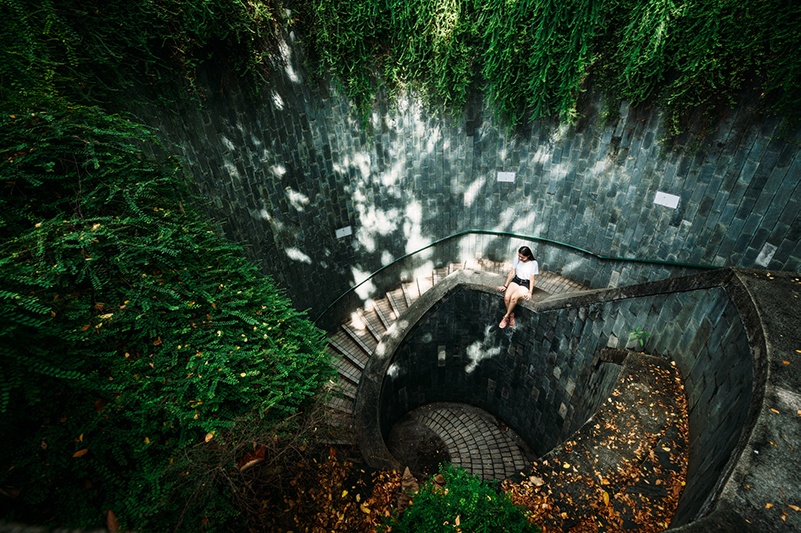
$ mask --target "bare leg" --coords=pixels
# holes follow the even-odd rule
[[[506,308],[506,313],[503,317],[508,320],[509,318],[520,299],[524,297],[528,292],[528,289],[515,283],[511,283],[504,296],[504,301]]]

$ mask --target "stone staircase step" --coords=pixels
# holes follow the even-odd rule
[[[354,444],[352,436],[355,424],[354,416],[350,413],[343,412],[332,408],[328,408],[325,413],[325,428],[321,428],[328,434],[321,440],[330,445],[350,445]]]
[[[433,276],[434,284],[436,284],[443,280],[449,273],[447,265],[446,267],[442,267],[434,269]]]
[[[326,407],[330,410],[337,411],[348,414],[352,414],[353,406],[353,401],[348,400],[337,396],[332,395],[326,402]]]
[[[349,380],[345,381],[340,379],[331,385],[329,395],[333,398],[342,398],[348,401],[352,401],[356,399],[356,392],[360,385]]]
[[[357,384],[347,381],[341,380],[336,383],[335,387],[332,392],[333,395],[341,397],[347,400],[351,401],[355,400],[357,393],[358,388]]]
[[[372,351],[368,352],[363,349],[342,327],[338,332],[329,338],[329,346],[331,346],[349,362],[361,371],[364,367]]]
[[[476,262],[477,266],[477,270],[480,270],[486,272],[504,275],[508,273],[512,266],[511,263],[494,261],[486,259],[478,259]]]
[[[376,313],[373,309],[368,309],[360,308],[357,312],[358,319],[364,324],[364,326],[370,333],[376,341],[380,340],[381,336],[387,329]]]
[[[358,330],[349,324],[341,324],[342,330],[350,337],[353,342],[357,344],[362,351],[367,355],[367,360],[372,355],[378,342],[376,338],[365,328]]]
[[[464,264],[463,269],[468,270],[473,270],[475,271],[482,270],[478,260],[476,259],[468,259],[464,261]]]
[[[376,313],[379,318],[386,329],[389,329],[399,316],[394,311],[391,306],[388,299],[383,298],[378,300],[374,300],[372,303],[372,308]]]
[[[434,284],[433,280],[433,276],[424,276],[416,279],[416,282],[419,294],[421,295],[433,288]]]
[[[405,301],[407,309],[416,301],[417,297],[411,292],[411,288],[414,287],[414,284],[407,282],[402,282],[400,287],[402,291]]]
[[[460,270],[462,270],[466,269],[466,262],[462,262],[464,263],[449,263],[447,269],[448,267],[448,273],[449,275]]]
[[[345,360],[343,358],[341,354],[333,352],[332,363],[336,370],[339,376],[343,380],[351,383],[355,386],[358,385],[361,379],[362,370]]]
[[[541,271],[540,275],[537,277],[536,284],[537,288],[553,294],[560,294],[572,292],[588,290],[587,287],[579,283],[551,272]]]
[[[349,428],[353,425],[354,421],[352,413],[347,413],[337,409],[330,409],[326,411],[326,418],[329,426]]]
[[[392,308],[396,318],[400,316],[408,309],[408,305],[406,305],[405,297],[403,294],[402,289],[397,289],[387,293],[386,297],[390,304],[391,308]]]

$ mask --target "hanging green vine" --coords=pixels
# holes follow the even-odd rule
[[[577,95],[583,88],[583,82],[592,58],[591,44],[598,22],[601,3],[590,0],[558,1],[524,0],[517,2],[495,1],[484,35],[488,47],[484,54],[483,73],[491,101],[513,125],[521,124],[525,117],[536,118],[555,116],[570,120],[574,117]]]
[[[309,30],[316,50],[319,67],[322,73],[336,73],[335,79],[341,81],[341,86],[348,98],[354,102],[359,116],[364,119],[368,114],[379,86],[378,71],[382,66],[387,44],[387,17],[382,5],[375,0],[356,0],[347,2],[315,2],[311,11],[314,20]]]
[[[390,0],[388,4],[389,18],[396,38],[392,40],[391,56],[399,60],[386,62],[388,77],[393,84],[414,86],[422,95],[424,100],[440,105],[449,110],[461,110],[467,99],[468,90],[473,82],[477,34],[473,14],[474,2],[466,0],[416,0],[412,1]]]
[[[249,80],[262,84],[270,72],[264,59],[277,51],[278,5],[266,0],[156,0],[122,0],[53,2],[49,0],[1,0],[0,5],[0,43],[3,53],[0,57],[0,99],[9,100],[34,94],[57,94],[82,103],[103,103],[124,101],[139,93],[150,93],[154,99],[195,89],[197,65],[213,56],[229,64],[239,83]]]
[[[458,112],[471,92],[485,91],[494,108],[513,126],[544,117],[575,118],[577,96],[596,82],[614,97],[624,98],[636,105],[648,101],[666,108],[675,129],[688,113],[731,106],[744,89],[756,91],[771,111],[793,117],[801,109],[800,4],[781,0],[405,0],[296,0],[291,4],[293,16],[287,19],[278,0],[233,0],[68,2],[4,0],[0,4],[0,97],[9,101],[22,96],[58,94],[80,102],[107,102],[144,94],[163,99],[179,86],[194,92],[198,66],[211,58],[232,65],[230,82],[240,84],[244,78],[262,85],[269,74],[269,57],[276,57],[281,26],[302,27],[317,71],[338,80],[360,116],[365,119],[381,86],[418,90],[425,101]]]
[[[361,0],[355,4],[329,0],[310,0],[316,14],[310,30],[323,70],[343,80],[362,113],[366,112],[382,79],[391,86],[408,85],[418,88],[425,99],[459,109],[470,91],[485,90],[493,106],[512,126],[548,116],[574,120],[578,95],[596,81],[609,93],[637,105],[649,101],[665,107],[675,133],[686,115],[698,109],[709,114],[735,102],[743,89],[761,90],[766,107],[776,113],[796,116],[801,108],[801,59],[795,51],[801,48],[801,5],[780,0],[645,0],[567,0]]]

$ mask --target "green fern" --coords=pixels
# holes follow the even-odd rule
[[[22,488],[27,504],[74,527],[91,528],[103,509],[111,508],[132,529],[153,529],[199,511],[199,501],[213,511],[202,516],[212,525],[224,523],[235,510],[228,501],[224,487],[212,483],[201,491],[196,479],[184,479],[169,463],[204,441],[204,435],[235,431],[239,424],[266,429],[303,408],[331,372],[322,336],[244,256],[242,249],[221,240],[208,222],[185,201],[189,196],[174,166],[161,167],[130,148],[132,138],[153,142],[141,128],[94,108],[55,106],[34,114],[12,113],[0,119],[0,148],[3,163],[17,178],[4,184],[0,204],[10,235],[0,242],[0,315],[8,325],[0,334],[0,355],[5,373],[0,384],[0,430],[19,436],[0,443],[1,483]],[[68,161],[47,171],[47,162],[58,158]],[[270,332],[268,338],[254,334],[254,328]],[[183,527],[192,530],[199,524],[188,520]]]

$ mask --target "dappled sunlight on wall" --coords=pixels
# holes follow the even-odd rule
[[[416,201],[411,201],[406,207],[403,228],[405,243],[405,251],[408,253],[417,250],[432,241],[431,236],[423,234],[422,221],[423,223],[423,208],[420,202]]]
[[[312,264],[312,259],[307,255],[298,249],[296,248],[289,248],[285,250],[287,256],[291,259],[295,261],[308,264]]]
[[[283,69],[289,81],[293,83],[299,84],[303,81],[299,72],[293,64],[293,50],[286,41],[282,39],[279,42],[279,51],[283,64]]]
[[[634,110],[623,104],[613,116],[602,112],[608,105],[599,95],[587,95],[582,118],[574,125],[535,122],[514,132],[507,131],[478,98],[473,98],[460,116],[428,112],[417,98],[401,91],[392,101],[380,97],[368,117],[372,128],[364,128],[353,108],[334,87],[310,87],[300,83],[302,56],[289,40],[283,50],[287,64],[277,74],[269,93],[256,104],[233,88],[207,102],[205,110],[184,114],[163,125],[166,135],[182,147],[186,168],[198,182],[198,190],[211,202],[214,217],[224,216],[224,229],[231,238],[244,243],[256,261],[286,287],[298,307],[323,310],[356,283],[395,260],[443,238],[468,229],[517,233],[566,243],[601,255],[702,264],[798,270],[801,264],[797,243],[801,200],[797,184],[801,169],[798,144],[801,132],[781,133],[776,120],[754,121],[753,110],[743,107],[731,111],[707,139],[681,138],[672,146],[663,145],[663,119],[658,110]],[[554,249],[544,254],[548,268],[589,284],[629,283],[666,275],[665,271],[590,269],[574,257]],[[503,261],[510,260],[510,242],[489,239],[438,247],[420,255],[417,264],[443,265],[481,256]],[[653,204],[657,191],[680,198],[675,208]],[[497,172],[515,173],[514,181],[498,181]],[[359,290],[360,298],[372,291]]]
[[[469,362],[464,369],[468,374],[473,372],[483,360],[494,358],[501,353],[502,347],[495,345],[494,338],[496,336],[490,325],[484,327],[484,339],[475,341],[466,347],[465,353]]]

